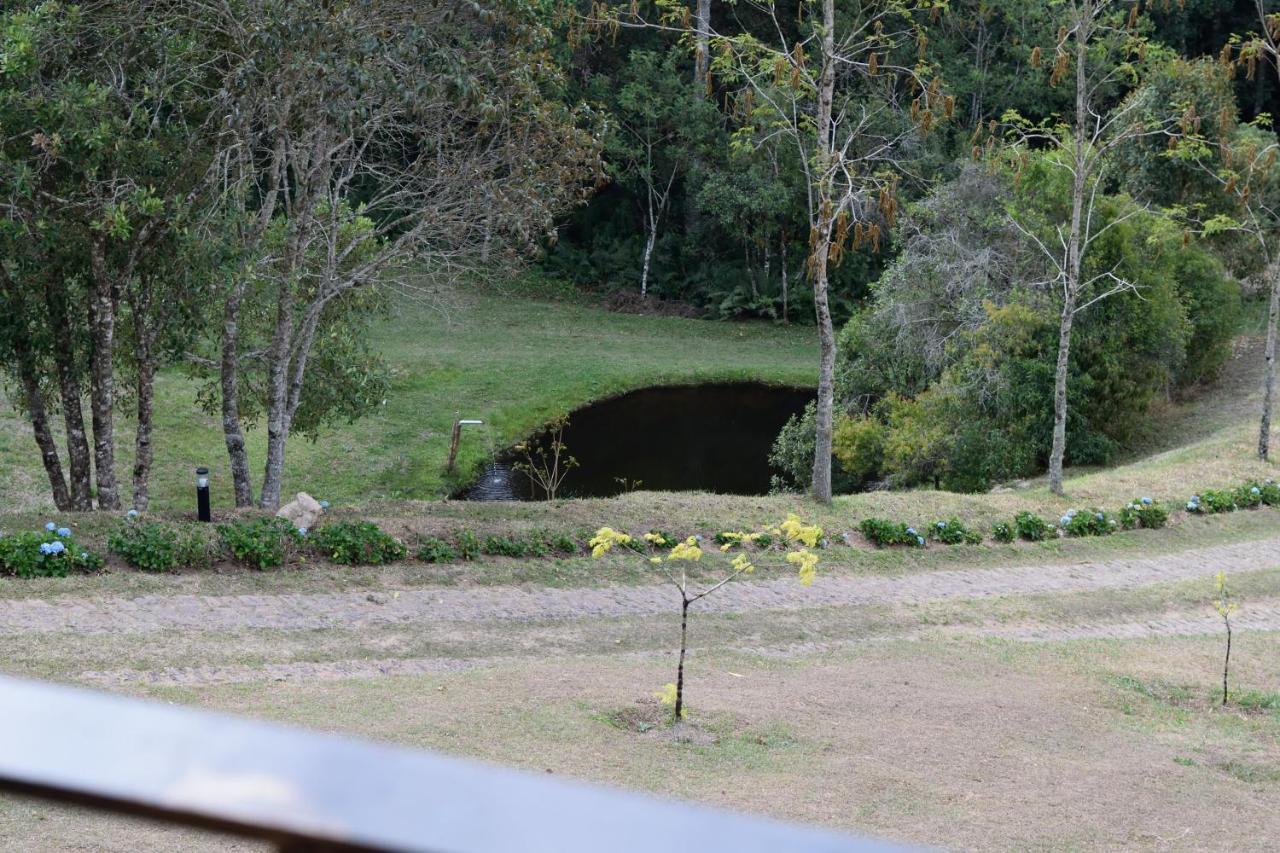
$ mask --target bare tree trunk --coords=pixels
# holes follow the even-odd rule
[[[816,232],[811,249],[811,272],[814,284],[815,309],[820,341],[820,363],[816,412],[815,449],[811,492],[816,501],[829,504],[832,499],[832,435],[833,425],[835,340],[828,300],[828,257],[833,215],[830,185],[830,165],[833,154],[831,148],[835,66],[834,43],[834,0],[823,0],[822,56],[823,65],[818,88],[817,121],[820,186],[818,201]]]
[[[1226,648],[1224,659],[1222,705],[1225,706],[1228,701],[1229,663],[1232,640],[1232,628],[1228,617],[1224,621],[1227,635]]]
[[[1272,272],[1273,277],[1270,298],[1265,355],[1266,367],[1264,383],[1264,393],[1258,445],[1258,457],[1266,462],[1269,455],[1269,440],[1271,428],[1271,419],[1276,371],[1277,325],[1280,320],[1280,263]]]
[[[654,222],[652,214],[649,217],[642,266],[642,274],[640,286],[640,294],[643,299],[647,294],[647,289],[652,253],[656,239],[656,222]]]
[[[105,268],[105,246],[102,240],[95,240],[91,248],[91,264],[93,272],[94,288],[90,320],[92,343],[90,399],[94,446],[94,463],[98,505],[100,509],[114,510],[121,508],[114,462],[114,338],[117,299],[113,280]]]
[[[293,291],[291,281],[280,281],[280,290],[277,301],[277,318],[269,355],[267,397],[267,454],[259,506],[265,509],[278,508],[281,493],[286,444],[289,428],[289,379],[293,334]]]
[[[675,702],[673,712],[675,722],[682,720],[684,712],[683,698],[684,664],[686,655],[687,637],[687,615],[690,602],[686,596],[682,603],[681,632],[680,650],[678,661]]]
[[[693,77],[694,94],[698,97],[706,97],[710,90],[709,69],[710,0],[697,0],[695,20],[695,59]],[[686,240],[697,232],[699,222],[699,214],[694,197],[694,176],[701,172],[702,161],[695,151],[691,159],[691,166],[686,175],[684,206],[684,223]]]
[[[67,444],[70,503],[71,510],[86,511],[92,509],[92,478],[91,459],[81,405],[81,388],[70,338],[62,334],[54,336],[54,358],[58,381]],[[64,329],[69,327],[65,301],[66,295],[62,281],[48,286],[46,290],[46,305],[53,328]]]
[[[1091,153],[1088,149],[1085,124],[1090,115],[1088,99],[1086,62],[1093,12],[1093,2],[1086,2],[1080,12],[1075,36],[1076,56],[1076,103],[1071,225],[1068,239],[1066,273],[1055,376],[1054,403],[1054,426],[1049,464],[1049,487],[1054,494],[1063,495],[1063,471],[1068,410],[1067,389],[1072,326],[1080,284],[1082,246],[1088,235],[1082,234],[1082,218]]]
[[[784,324],[789,323],[789,276],[787,264],[787,240],[785,231],[781,233],[780,246],[780,266],[782,293],[782,318]]]
[[[245,440],[239,416],[238,379],[239,314],[245,293],[246,284],[242,281],[233,285],[224,306],[224,320],[221,344],[220,378],[221,382],[221,408],[224,437],[230,461],[234,493],[235,505],[240,508],[252,506],[252,491]]]
[[[48,477],[55,507],[62,512],[74,509],[49,421],[43,398],[40,393],[38,380],[29,349],[23,341],[17,341],[15,353],[27,408],[31,419],[35,440],[41,452],[42,461]]]
[[[153,461],[154,382],[156,373],[155,330],[152,324],[150,281],[144,276],[138,285],[132,312],[134,328],[137,366],[136,393],[135,461],[133,468],[133,508],[144,513],[149,507],[149,478]]]

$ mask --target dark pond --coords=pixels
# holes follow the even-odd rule
[[[697,490],[734,494],[767,494],[773,472],[768,462],[769,451],[782,425],[815,397],[811,390],[750,383],[730,383],[709,385],[658,387],[639,390],[577,410],[571,416],[562,438],[567,450],[580,464],[569,472],[559,493],[563,497],[606,497],[637,487],[646,490]],[[500,457],[462,497],[477,500],[531,499],[535,490],[527,476],[510,468],[516,457],[511,454]]]

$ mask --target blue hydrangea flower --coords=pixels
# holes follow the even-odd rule
[[[71,529],[63,527],[56,530],[56,535],[63,538],[69,537],[71,534]]]
[[[319,504],[322,509],[328,509],[330,505],[327,500],[322,500]]]
[[[1069,524],[1071,520],[1071,516],[1065,514],[1060,520],[1060,525],[1065,526]]]
[[[925,540],[921,537],[917,536],[917,544],[921,546],[925,545]]]
[[[1200,499],[1198,495],[1192,495],[1190,500],[1194,503],[1198,503]]]
[[[944,529],[946,526],[946,522],[944,521],[937,521],[936,525],[938,529]]]
[[[1152,498],[1148,497],[1141,498],[1141,503],[1148,506],[1153,503]]]
[[[127,519],[133,519],[137,518],[139,514],[136,509],[130,509],[126,514]]]
[[[1104,520],[1105,517],[1103,513],[1100,512],[1095,514],[1095,519],[1100,521]]]
[[[87,560],[89,556],[87,552],[82,551],[80,555],[80,559],[85,560]]]
[[[46,523],[45,528],[47,532],[52,532],[56,530],[56,524],[51,521]]]
[[[50,543],[42,543],[39,547],[40,552],[47,555],[52,553]]]
[[[1198,504],[1189,501],[1186,506],[1187,510],[1194,511],[1198,509]]]
[[[910,535],[918,536],[917,531],[912,527],[908,527],[906,532]]]
[[[66,549],[64,544],[60,541],[53,541],[55,542],[49,543],[50,553],[55,554],[63,553]]]
[[[1251,494],[1255,495],[1259,495],[1260,493],[1260,489],[1256,486],[1251,488]]]
[[[298,529],[298,533],[302,536],[306,536],[307,534],[307,528],[305,527],[299,527]]]

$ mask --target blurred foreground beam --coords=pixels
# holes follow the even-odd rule
[[[287,851],[422,851],[426,853],[497,853],[504,850],[544,853],[713,853],[719,851],[738,853],[880,853],[904,848],[831,832],[673,802],[419,751],[328,735],[111,694],[0,676],[0,789],[271,841]]]

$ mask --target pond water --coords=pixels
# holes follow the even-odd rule
[[[766,494],[774,472],[768,462],[770,447],[784,423],[815,397],[812,390],[752,383],[727,383],[646,388],[573,411],[562,439],[567,451],[580,464],[569,472],[558,494],[562,497],[608,497],[630,489],[681,491],[698,490],[731,494]],[[476,500],[532,499],[535,491],[528,476],[511,468],[517,456],[503,453],[461,497]]]

